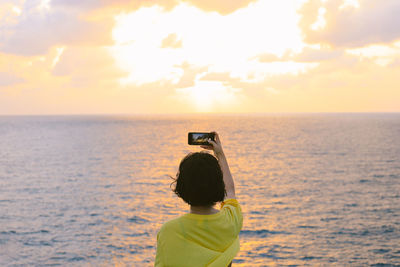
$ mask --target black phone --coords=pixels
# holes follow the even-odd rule
[[[206,132],[189,132],[188,135],[188,144],[191,145],[209,145],[208,139],[215,141],[215,135],[214,133]]]

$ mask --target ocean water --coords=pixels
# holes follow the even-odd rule
[[[175,175],[179,162],[189,152],[201,149],[187,144],[187,131],[219,131],[236,185],[237,197],[243,208],[244,224],[240,235],[241,249],[232,266],[400,266],[400,114],[283,114],[259,116],[183,116],[179,117],[121,116],[0,116],[0,266],[153,266],[156,247],[156,233],[164,222],[188,212],[188,206],[172,193],[170,187],[171,179],[168,175]]]

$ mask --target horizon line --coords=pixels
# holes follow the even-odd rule
[[[12,116],[18,117],[21,116],[31,117],[38,116],[89,116],[162,116],[160,117],[176,116],[233,116],[231,115],[238,116],[247,116],[251,115],[255,116],[270,115],[305,115],[307,114],[312,115],[312,114],[316,115],[321,114],[319,115],[327,114],[325,115],[334,114],[399,114],[400,111],[333,111],[324,112],[318,111],[311,112],[198,112],[176,113],[62,113],[22,114],[0,114],[1,117]]]

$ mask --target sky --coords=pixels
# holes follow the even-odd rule
[[[145,114],[214,113],[349,112],[400,112],[400,15],[400,0],[208,0],[113,0],[26,0],[2,1],[0,3],[0,114]]]

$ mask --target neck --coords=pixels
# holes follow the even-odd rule
[[[213,214],[218,212],[218,210],[213,207],[215,206],[190,206],[190,213],[197,214],[206,215]]]

